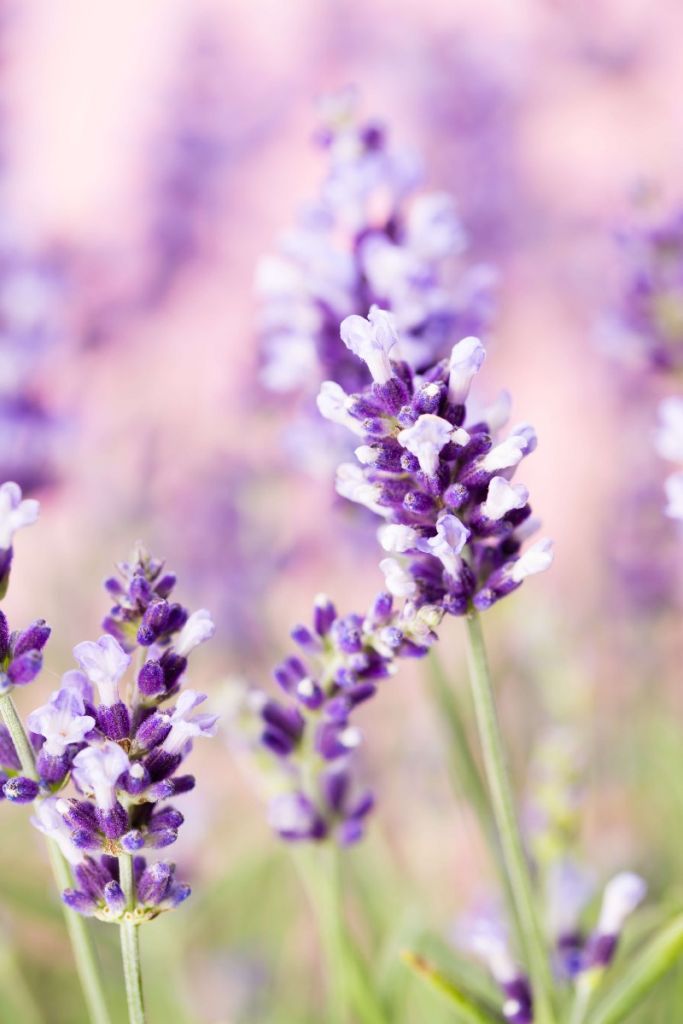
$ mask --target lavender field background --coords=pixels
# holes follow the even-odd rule
[[[0,6],[0,475],[42,502],[41,522],[18,537],[6,614],[20,624],[45,616],[53,630],[42,676],[16,699],[25,712],[49,696],[78,642],[96,637],[109,604],[101,583],[139,538],[178,573],[181,600],[212,611],[217,634],[193,661],[193,683],[222,715],[216,739],[197,745],[193,766],[200,783],[183,811],[188,822],[171,854],[194,889],[189,903],[142,930],[149,1018],[188,1024],[306,1024],[326,1020],[324,970],[317,928],[286,844],[273,834],[234,711],[245,683],[273,691],[272,668],[290,648],[289,628],[308,619],[314,594],[331,591],[340,610],[364,609],[383,584],[372,522],[334,494],[334,461],[315,409],[316,389],[272,389],[265,370],[263,262],[321,185],[328,157],[316,142],[321,96],[355,85],[360,118],[383,124],[392,142],[422,156],[425,189],[452,193],[467,240],[463,261],[485,265],[494,298],[486,338],[486,398],[505,386],[513,396],[513,422],[531,421],[540,441],[523,474],[556,555],[552,568],[486,614],[487,637],[524,820],[549,858],[558,834],[600,884],[626,866],[648,879],[649,896],[629,939],[681,904],[683,769],[682,633],[683,539],[680,521],[665,512],[664,480],[674,469],[655,450],[659,403],[681,391],[680,356],[667,363],[634,351],[625,327],[634,257],[625,236],[676,221],[683,191],[680,43],[683,9],[674,0],[579,3],[262,1],[254,4],[172,0],[28,3]],[[405,968],[400,951],[420,947],[445,964],[473,904],[488,900],[494,878],[473,813],[453,791],[447,738],[423,661],[407,661],[361,714],[365,768],[378,801],[363,842],[342,852],[350,926],[379,987],[392,992],[396,1024],[458,1019]],[[26,810],[0,805],[0,1024],[77,1024],[86,1021],[43,848]],[[629,1021],[672,1024],[683,1014],[683,972],[677,967]],[[466,706],[466,652],[456,617],[441,626],[439,663]],[[126,1019],[117,986],[117,930],[100,923],[95,931],[116,1021]],[[680,292],[667,298],[683,310],[683,245],[679,247]]]

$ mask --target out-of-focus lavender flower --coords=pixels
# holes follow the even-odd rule
[[[213,735],[217,716],[196,711],[206,696],[180,686],[192,651],[214,635],[210,614],[202,609],[190,615],[180,604],[169,601],[176,578],[138,545],[131,560],[120,565],[121,580],[108,579],[106,586],[117,602],[105,622],[113,630],[96,641],[79,643],[73,651],[80,670],[67,672],[48,702],[29,715],[27,723],[36,758],[37,781],[22,777],[18,756],[6,731],[0,734],[0,764],[5,798],[22,803],[37,800],[34,826],[55,840],[74,866],[77,888],[64,894],[67,904],[80,912],[115,921],[128,911],[113,864],[117,855],[135,853],[143,848],[162,849],[175,842],[184,815],[165,801],[192,790],[195,777],[180,772],[196,738]],[[30,681],[41,667],[41,650],[50,632],[41,620],[22,633],[10,635],[4,615],[0,611],[0,658],[7,686]],[[137,862],[136,920],[144,920],[176,905],[190,893],[188,887],[175,882],[172,865],[160,862],[147,866]]]
[[[180,270],[205,252],[207,243],[223,204],[227,162],[231,152],[229,136],[230,119],[226,112],[227,86],[225,79],[225,55],[216,27],[204,24],[195,29],[177,63],[180,71],[167,102],[168,116],[164,131],[155,141],[149,156],[147,245],[150,253],[150,278],[147,284],[147,302],[157,302],[168,292]]]
[[[683,465],[683,397],[671,396],[661,402],[659,408],[659,425],[655,438],[655,445],[658,453],[662,458]],[[683,520],[683,470],[679,470],[668,477],[665,482],[666,503],[665,514],[671,518]]]
[[[328,170],[316,201],[303,211],[297,226],[282,238],[278,254],[264,258],[257,271],[257,291],[261,297],[262,381],[272,391],[310,394],[327,377],[345,388],[357,389],[368,381],[367,370],[338,344],[339,321],[353,313],[365,315],[374,302],[392,310],[401,333],[401,357],[419,370],[444,354],[456,338],[486,328],[492,315],[493,270],[485,266],[454,267],[466,244],[452,197],[441,193],[414,194],[422,177],[415,155],[390,146],[384,127],[374,122],[358,123],[355,90],[349,89],[322,102],[322,125],[316,138],[328,155]]]
[[[64,424],[49,399],[46,384],[46,367],[55,347],[67,340],[67,306],[70,290],[67,259],[63,252],[33,251],[12,230],[6,229],[0,236],[0,479],[14,478],[25,488],[35,489],[51,482],[55,476],[60,441],[64,432]]]
[[[599,918],[596,928],[589,938],[586,947],[582,970],[603,969],[609,966],[614,958],[618,942],[627,919],[644,900],[647,890],[646,882],[639,876],[631,872],[624,872],[615,876],[605,887]]]
[[[455,937],[458,944],[473,954],[484,963],[501,990],[504,999],[502,1010],[505,1020],[515,1024],[530,1024],[533,1020],[533,1000],[528,976],[516,961],[510,945],[510,941],[502,912],[488,908],[463,918],[458,925]]]
[[[438,609],[404,603],[396,609],[391,595],[382,592],[365,615],[353,614],[341,617],[328,599],[320,596],[315,602],[313,627],[297,626],[291,633],[301,652],[288,658],[275,669],[275,679],[287,697],[279,701],[257,691],[250,691],[251,731],[256,748],[266,752],[272,796],[269,807],[269,822],[283,839],[320,841],[330,837],[345,846],[362,838],[366,818],[373,806],[372,794],[357,784],[355,766],[363,736],[352,720],[354,709],[374,695],[379,681],[396,673],[398,657],[422,657],[436,639],[434,631],[443,614]],[[253,714],[259,723],[254,729]]]
[[[195,486],[188,488],[182,474],[180,486],[173,482],[161,485],[162,500],[155,503],[163,512],[154,525],[163,541],[171,547],[174,537],[182,536],[183,542],[178,548],[176,567],[191,595],[199,595],[208,603],[226,649],[234,660],[233,665],[252,666],[266,656],[264,609],[267,605],[269,589],[280,572],[285,572],[304,546],[302,542],[292,545],[280,539],[268,517],[277,485],[273,473],[255,469],[254,465],[223,452],[192,468]],[[220,543],[208,543],[207,538],[220,538]]]
[[[630,872],[624,872],[614,877],[605,888],[598,923],[587,939],[580,930],[579,919],[592,894],[592,885],[586,874],[567,862],[557,862],[553,877],[556,916],[548,922],[554,944],[558,987],[568,982],[580,989],[587,985],[589,992],[595,982],[596,973],[604,971],[611,965],[626,921],[645,898],[646,886],[642,878]],[[514,1024],[531,1024],[534,1018],[532,996],[527,972],[519,964],[511,945],[503,911],[489,907],[465,916],[459,921],[455,933],[455,941],[484,962],[504,994],[503,1017]]]
[[[518,587],[529,576],[548,568],[553,558],[551,541],[540,540],[521,553],[522,543],[537,526],[531,515],[526,487],[510,482],[518,463],[537,446],[535,432],[527,423],[516,426],[504,439],[497,436],[507,417],[507,399],[482,412],[469,413],[467,403],[470,386],[484,360],[484,350],[477,338],[467,337],[454,346],[449,359],[441,360],[420,376],[397,357],[401,344],[390,313],[374,308],[367,320],[354,315],[341,323],[342,340],[367,363],[374,381],[355,395],[336,392],[334,405],[327,400],[324,384],[319,403],[321,413],[357,433],[363,443],[355,451],[357,462],[339,466],[336,489],[345,498],[361,504],[386,521],[379,531],[380,543],[389,556],[381,564],[391,594],[422,604],[439,605],[446,612],[462,616],[472,607],[483,610]]]
[[[619,237],[621,280],[618,306],[601,326],[600,339],[610,355],[624,363],[670,373],[680,371],[683,366],[683,213],[677,211],[660,223],[623,232]]]
[[[497,45],[490,34],[460,30],[454,33],[444,32],[417,44],[426,48],[412,67],[419,72],[410,81],[409,100],[415,108],[415,117],[426,125],[436,140],[433,156],[434,168],[456,193],[473,252],[498,263],[519,248],[520,242],[541,223],[541,212],[525,184],[519,145],[524,75],[522,67],[523,57],[518,49]]]

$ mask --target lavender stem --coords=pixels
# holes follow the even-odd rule
[[[128,854],[120,854],[119,859],[120,884],[126,897],[127,905],[127,913],[121,921],[120,926],[121,949],[130,1024],[145,1024],[145,1014],[142,987],[142,977],[139,942],[139,926],[131,917],[135,906],[135,885],[132,856]]]
[[[486,774],[503,857],[520,926],[520,936],[531,976],[537,1020],[538,1024],[553,1024],[554,1020],[551,999],[553,985],[543,933],[539,922],[529,870],[515,809],[510,780],[479,616],[475,609],[467,614],[468,660],[472,690]]]

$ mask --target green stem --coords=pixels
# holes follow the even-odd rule
[[[327,1019],[332,1024],[349,1024],[351,1009],[362,1024],[388,1024],[388,1019],[380,1000],[368,978],[365,966],[357,954],[346,930],[341,892],[338,851],[329,843],[312,850],[312,858],[306,862],[299,861],[300,872],[320,927],[321,938],[324,944],[329,984],[329,1006]]]
[[[543,934],[538,917],[531,878],[518,823],[498,718],[493,688],[487,661],[480,620],[477,611],[472,611],[467,615],[468,647],[468,659],[473,696],[486,774],[503,857],[520,928],[520,937],[530,973],[535,1003],[537,1024],[553,1024],[552,995],[554,987]]]
[[[435,648],[428,657],[428,680],[432,696],[438,710],[440,720],[445,724],[449,740],[447,747],[448,760],[452,782],[456,792],[465,797],[473,807],[485,835],[492,836],[492,822],[490,805],[480,771],[471,749],[466,723],[444,672],[443,666]]]
[[[132,917],[135,906],[135,885],[132,856],[128,854],[119,854],[119,862],[120,884],[126,897],[127,911],[120,924],[121,949],[129,1019],[130,1024],[145,1024],[145,1015],[142,986],[142,977],[139,942],[139,926]]]
[[[95,950],[85,921],[79,914],[62,904],[63,911],[78,975],[91,1023],[96,1024],[111,1024],[99,972]],[[22,773],[29,778],[37,779],[34,753],[10,692],[0,695],[0,713],[9,732],[21,764]],[[54,841],[48,839],[47,844],[52,871],[59,894],[73,885],[68,864]]]

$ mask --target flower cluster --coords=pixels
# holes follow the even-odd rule
[[[624,362],[648,366],[657,371],[675,372],[683,368],[683,212],[677,212],[661,223],[623,233],[621,237],[623,278],[619,307],[603,326],[602,338],[610,354]]]
[[[450,195],[426,192],[410,198],[422,181],[416,156],[390,147],[384,127],[373,122],[359,124],[355,115],[356,97],[352,89],[324,100],[318,141],[328,154],[329,166],[317,200],[304,211],[296,228],[283,237],[278,254],[263,259],[257,272],[257,289],[263,301],[261,330],[263,359],[262,378],[267,388],[282,392],[306,392],[327,377],[348,388],[357,389],[367,382],[366,370],[338,345],[338,325],[345,316],[365,313],[374,302],[392,309],[402,336],[402,357],[418,370],[442,355],[457,336],[481,331],[491,319],[494,275],[490,266],[454,267],[465,246],[465,236]]]
[[[597,923],[585,938],[578,927],[556,938],[556,963],[572,969],[560,972],[559,977],[578,986],[593,985],[596,973],[605,970],[612,964],[620,938],[627,920],[645,898],[646,886],[641,877],[630,872],[623,872],[613,877],[605,887]],[[502,1011],[504,1018],[512,1024],[532,1024],[534,1017],[532,992],[528,976],[514,955],[503,914],[490,908],[483,912],[478,912],[460,922],[456,934],[457,941],[485,963],[503,995]],[[585,904],[585,887],[577,890],[575,877],[566,876],[563,880],[567,897],[577,897],[573,907],[575,925]]]
[[[345,498],[364,505],[386,521],[379,531],[380,543],[389,556],[381,564],[390,593],[420,604],[438,605],[449,614],[463,615],[472,607],[483,610],[518,587],[525,578],[550,566],[553,544],[544,538],[521,554],[522,543],[539,524],[531,516],[526,487],[510,482],[518,463],[536,447],[535,433],[529,424],[520,424],[502,439],[497,436],[508,416],[509,398],[505,395],[489,410],[471,410],[467,404],[470,386],[485,357],[480,340],[470,336],[454,345],[449,359],[440,360],[422,374],[415,374],[408,364],[395,358],[399,340],[392,315],[374,306],[367,319],[354,315],[343,321],[340,334],[347,347],[367,364],[373,382],[358,393],[347,394],[337,382],[324,382],[317,402],[321,413],[356,434],[362,443],[356,450],[357,463],[342,463],[337,473],[337,491]]]
[[[196,712],[206,695],[180,687],[191,651],[213,635],[214,625],[205,609],[190,615],[182,606],[169,600],[176,578],[161,563],[138,548],[132,560],[119,566],[121,578],[105,583],[117,602],[104,622],[108,632],[97,641],[80,643],[73,649],[78,668],[65,673],[47,703],[28,715],[27,725],[35,756],[36,778],[26,778],[9,733],[0,734],[0,760],[5,778],[3,793],[10,800],[21,803],[38,800],[33,824],[57,843],[73,865],[78,888],[65,894],[65,901],[76,910],[112,921],[124,912],[117,872],[110,858],[169,846],[176,840],[184,815],[165,801],[194,789],[194,776],[180,772],[196,738],[214,733],[217,716]],[[9,635],[3,615],[0,627],[6,685],[29,681],[37,672],[49,629],[40,621],[23,633]],[[139,881],[135,919],[150,918],[185,898],[190,890],[174,881],[172,864],[159,863],[146,867],[143,860],[136,861]]]
[[[270,824],[281,837],[288,840],[322,840],[329,837],[344,845],[357,841],[363,835],[364,821],[374,804],[371,792],[357,788],[354,769],[363,735],[351,719],[356,708],[375,694],[378,682],[394,674],[398,657],[423,657],[437,637],[433,631],[441,619],[440,610],[406,603],[397,609],[390,594],[380,593],[366,615],[352,614],[341,617],[326,596],[316,599],[312,629],[300,624],[291,634],[301,653],[288,657],[275,671],[275,679],[287,697],[279,701],[259,692],[251,694],[251,702],[258,715],[258,744],[267,754],[274,791],[269,809]]]
[[[665,459],[683,466],[683,397],[671,396],[661,402],[659,408],[660,423],[655,438],[655,444],[659,455]],[[665,512],[668,517],[683,520],[683,470],[678,470],[670,475],[665,482],[665,489],[667,501]]]

